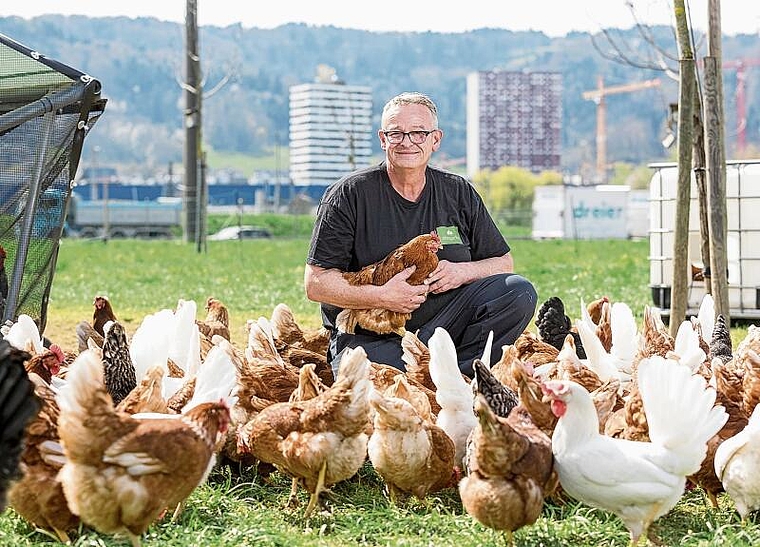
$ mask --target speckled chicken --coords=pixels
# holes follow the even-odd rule
[[[16,348],[4,339],[0,339],[0,511],[4,510],[7,504],[7,494],[10,484],[20,477],[19,462],[24,446],[24,433],[26,425],[36,416],[41,407],[41,402],[34,392],[34,387],[24,368],[24,361],[29,358],[29,353]]]
[[[726,324],[726,320],[724,314],[719,314],[716,318],[709,346],[709,354],[710,358],[719,358],[724,364],[731,360],[733,356],[732,351],[732,343],[730,331]]]
[[[410,285],[420,285],[437,266],[438,262],[437,252],[442,246],[439,235],[434,231],[428,234],[422,234],[397,248],[380,261],[366,266],[355,272],[344,272],[343,277],[352,285],[383,285],[396,275],[412,265],[417,267],[407,280]],[[343,309],[336,318],[336,326],[339,331],[354,334],[356,326],[381,334],[396,333],[403,337],[405,330],[404,325],[411,318],[411,314],[396,312],[379,308],[372,309]]]
[[[586,355],[578,333],[572,329],[572,322],[569,317],[565,314],[565,308],[564,304],[560,298],[556,296],[552,296],[543,303],[539,309],[536,316],[535,322],[540,338],[544,341],[550,344],[559,350],[562,348],[566,336],[570,334],[574,337],[576,344],[576,350],[579,358],[585,359]]]
[[[480,359],[473,360],[474,379],[472,383],[473,391],[476,397],[478,393],[484,397],[489,407],[499,417],[506,418],[515,406],[519,403],[519,399],[515,391],[501,383],[491,372],[490,368]]]
[[[534,424],[525,408],[519,404],[507,418],[497,417],[481,394],[475,399],[475,408],[478,415],[478,424],[473,431],[468,463],[469,473],[459,482],[459,493],[466,512],[486,527],[505,532],[510,545],[513,532],[525,526],[533,524],[541,514],[545,497],[551,495],[557,487],[558,479],[554,467],[550,438]]]
[[[130,355],[129,346],[125,330],[121,323],[112,321],[107,323],[105,327],[105,335],[102,350],[102,357],[106,388],[113,400],[114,405],[118,405],[137,385],[135,368]]]
[[[369,420],[369,393],[372,388],[369,379],[369,361],[363,348],[359,347],[345,352],[340,364],[338,376],[334,384],[315,398],[305,401],[276,403],[265,408],[240,430],[240,441],[258,460],[274,464],[279,470],[302,483],[312,496],[303,516],[307,519],[316,507],[321,493],[325,488],[352,477],[366,461],[368,436],[366,432]]]
[[[411,403],[399,397],[386,397],[373,391],[369,400],[372,407],[375,411],[373,431],[369,439],[367,450],[370,461],[387,486],[390,499],[395,503],[401,493],[409,493],[423,500],[428,494],[456,485],[455,460],[455,444],[442,429],[419,415]]]

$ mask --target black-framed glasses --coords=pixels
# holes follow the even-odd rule
[[[428,136],[436,130],[419,130],[406,132],[395,130],[388,131],[381,131],[384,135],[387,141],[392,144],[400,144],[407,135],[411,143],[416,144],[422,144],[426,140]]]

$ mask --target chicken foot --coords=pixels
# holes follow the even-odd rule
[[[326,473],[327,461],[325,460],[320,470],[315,488],[305,512],[304,517],[306,520],[313,511],[316,506],[318,502],[320,493],[324,488],[325,477]]]
[[[297,497],[297,493],[298,489],[299,479],[293,477],[292,481],[291,490],[288,499],[287,503],[287,507],[294,508],[298,506],[299,502]]]

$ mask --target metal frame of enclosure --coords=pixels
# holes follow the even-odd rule
[[[0,294],[0,315],[4,322],[25,314],[33,318],[42,333],[45,328],[49,295],[55,271],[61,234],[68,204],[85,137],[105,108],[106,100],[100,97],[101,86],[98,80],[0,34],[0,242],[6,254],[3,273],[8,279],[7,294]]]

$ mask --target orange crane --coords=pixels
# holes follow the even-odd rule
[[[730,61],[724,61],[722,65],[724,69],[736,69],[736,90],[735,94],[736,100],[737,135],[736,150],[740,153],[744,151],[746,147],[746,127],[747,123],[746,116],[746,97],[745,93],[746,81],[746,69],[749,67],[755,67],[760,66],[760,59],[741,59]]]
[[[597,85],[597,89],[586,91],[582,93],[582,97],[587,100],[591,100],[595,102],[597,106],[596,135],[596,172],[599,182],[606,182],[607,161],[606,158],[606,106],[605,97],[608,95],[626,93],[656,87],[661,83],[659,79],[654,79],[615,86],[605,87],[602,76],[598,76]]]

